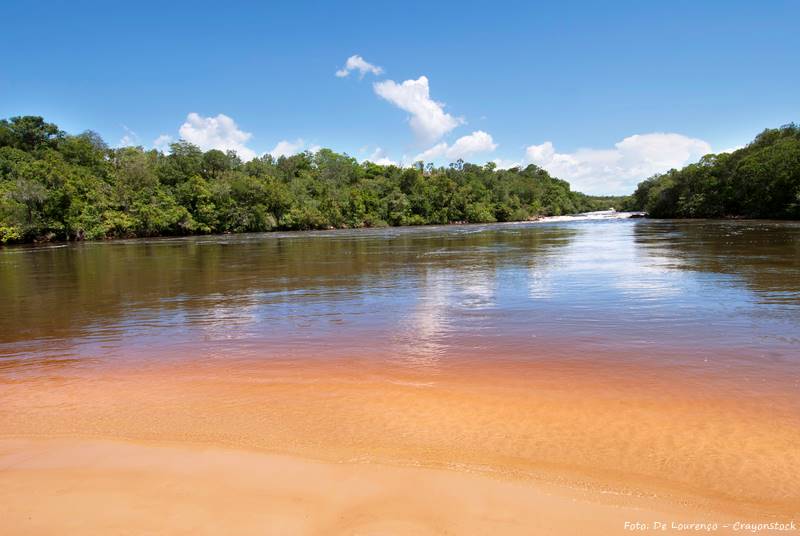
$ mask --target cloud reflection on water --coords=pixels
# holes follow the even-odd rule
[[[800,328],[796,314],[800,299],[800,226],[767,224],[658,222],[640,220],[475,226],[252,235],[78,245],[46,250],[12,250],[0,252],[0,273],[9,299],[0,303],[0,356],[5,366],[66,357],[101,360],[120,355],[155,355],[172,347],[216,357],[287,358],[366,355],[433,370],[445,359],[506,346],[527,359],[568,343],[575,354],[611,348],[634,353],[668,345],[678,357],[721,348],[758,349],[767,342],[781,356],[798,345],[780,335]]]

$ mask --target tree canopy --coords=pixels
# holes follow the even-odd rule
[[[551,176],[536,165],[499,171],[493,163],[480,166],[459,161],[442,168],[418,163],[413,167],[382,166],[323,149],[275,159],[268,154],[244,163],[234,152],[205,151],[183,140],[172,144],[168,154],[139,147],[111,148],[93,131],[71,136],[40,117],[25,116],[0,121],[0,243],[42,240],[73,240],[280,230],[294,230],[526,220],[539,216],[564,214],[607,208],[608,198],[596,199],[570,190],[569,183]]]
[[[644,210],[652,217],[667,218],[709,218],[732,217],[788,219],[800,219],[800,127],[794,123],[779,128],[765,130],[744,148],[728,153],[706,155],[698,163],[651,177],[639,184],[631,200],[633,208]]]

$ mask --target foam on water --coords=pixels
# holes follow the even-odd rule
[[[569,215],[546,217],[537,221],[546,222],[563,222],[578,221],[601,220],[611,220],[637,218],[644,216],[644,212],[619,212],[613,209],[605,211],[598,211]]]

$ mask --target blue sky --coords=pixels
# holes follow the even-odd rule
[[[745,144],[760,130],[800,119],[800,2],[678,2],[515,2],[511,3],[421,2],[250,3],[236,2],[6,2],[1,5],[0,116],[39,114],[69,131],[97,130],[111,145],[130,143],[151,147],[159,140],[184,137],[205,147],[235,148],[247,157],[270,152],[276,154],[324,146],[364,159],[409,163],[419,157],[441,163],[458,157],[481,163],[494,159],[502,166],[537,163],[588,193],[627,193],[646,175],[693,161],[704,152],[724,150]],[[354,54],[368,63],[350,62],[367,70],[336,76]]]

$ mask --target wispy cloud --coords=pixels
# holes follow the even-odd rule
[[[340,78],[349,76],[352,71],[359,71],[359,78],[363,78],[365,74],[370,73],[374,75],[379,75],[384,72],[382,68],[366,61],[359,55],[351,55],[346,61],[345,66],[341,69],[336,71],[335,75]]]
[[[174,140],[172,136],[165,134],[161,134],[154,140],[152,145],[156,149],[165,153],[169,151],[169,146]]]
[[[118,143],[117,147],[122,147],[135,146],[139,145],[139,138],[136,132],[132,130],[125,125],[121,125],[124,131],[124,134]]]

